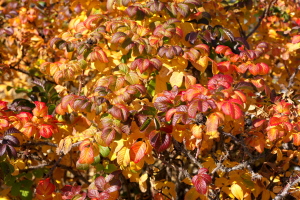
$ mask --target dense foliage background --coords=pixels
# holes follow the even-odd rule
[[[300,199],[300,115],[299,94],[300,5],[298,0],[115,0],[26,1],[0,0],[0,192],[0,199],[70,199],[74,200],[93,199],[153,199],[157,200],[170,199],[237,199],[256,200]]]

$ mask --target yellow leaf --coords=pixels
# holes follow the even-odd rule
[[[190,75],[186,75],[185,78],[185,88],[187,89],[191,88],[189,87],[193,85],[196,84],[196,78],[194,76]]]
[[[271,191],[265,190],[264,190],[262,194],[262,198],[260,199],[270,199],[270,195],[271,197],[270,192]]]
[[[175,71],[176,72],[173,72],[170,78],[170,83],[172,87],[176,85],[176,86],[181,87],[183,80],[184,74],[183,72],[179,72]]]
[[[139,180],[139,187],[141,191],[142,193],[143,191],[143,193],[147,191],[147,185],[146,181],[148,178],[148,174],[146,173],[142,175]]]
[[[208,118],[206,123],[207,129],[207,130],[206,134],[210,136],[210,139],[215,138],[219,138],[219,134],[218,130],[217,130],[220,125],[224,120],[224,116],[223,114],[219,112],[215,112],[215,113],[210,114]]]
[[[242,188],[237,184],[235,182],[231,187],[231,189],[230,187],[232,193],[238,200],[242,200],[244,195],[243,192]]]
[[[181,181],[189,185],[192,185],[191,179],[187,177],[183,180]]]
[[[198,193],[194,187],[190,189],[185,195],[184,200],[195,200],[199,198],[200,198],[200,194]]]
[[[205,72],[206,69],[208,65],[208,60],[209,60],[208,56],[201,56],[196,62],[192,62],[193,66],[198,70],[202,72],[202,73]]]
[[[212,72],[214,75],[219,73],[219,71],[217,67],[217,63],[213,60],[211,60],[212,62]]]

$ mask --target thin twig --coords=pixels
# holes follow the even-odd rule
[[[183,141],[183,145],[182,146],[174,139],[173,138],[173,143],[177,149],[178,149],[182,152],[195,164],[200,168],[203,168],[202,164],[194,157],[191,155],[190,151],[188,151],[185,147],[185,141]]]
[[[284,198],[284,197],[288,195],[288,191],[289,191],[291,187],[300,182],[300,177],[298,174],[297,177],[294,181],[288,183],[284,188],[279,194],[277,194],[273,200],[279,200]],[[294,178],[290,177],[290,180]]]
[[[12,66],[9,66],[10,69],[20,72],[27,75],[33,79],[34,78],[36,78],[42,80],[45,79],[38,76],[34,76],[32,75],[28,72],[24,70],[17,68],[16,67],[11,65]],[[57,84],[53,81],[47,79],[48,82],[56,85]]]
[[[233,135],[229,133],[227,133],[223,131],[221,131],[223,130],[219,128],[218,131],[224,135],[230,137],[232,139],[238,144],[242,146],[244,151],[249,157],[250,158],[252,159],[253,157],[251,153],[250,153],[248,148],[247,145],[245,145],[243,140],[240,140]]]
[[[40,141],[38,142],[32,142],[24,143],[20,146],[22,147],[33,146],[46,145],[54,147],[56,147],[59,145],[46,141]]]
[[[300,64],[296,69],[294,73],[290,76],[288,85],[287,89],[290,89],[294,83],[295,76],[296,76],[300,69]]]
[[[61,154],[58,159],[52,167],[45,177],[45,178],[50,177],[51,177],[54,171],[57,167],[62,159],[64,155],[65,154]]]
[[[268,5],[266,9],[264,9],[263,13],[259,18],[259,20],[257,24],[252,30],[245,38],[247,40],[251,35],[255,33],[255,32],[259,27],[261,24],[263,20],[268,14],[270,10],[270,9],[277,0],[272,0],[269,5]]]
[[[82,176],[81,175],[81,174],[77,172],[70,166],[62,165],[63,164],[58,164],[57,167],[67,170],[71,173],[76,177],[83,181],[85,184],[89,185],[89,181],[85,178]]]

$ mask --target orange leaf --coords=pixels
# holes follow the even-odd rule
[[[219,137],[219,133],[217,129],[218,129],[219,125],[224,121],[224,116],[223,114],[219,112],[215,112],[215,113],[210,114],[208,118],[206,123],[207,129],[206,133],[208,136],[209,134],[211,138],[217,138]]]
[[[146,143],[142,142],[144,141],[139,141],[132,145],[132,147],[130,149],[130,158],[134,163],[138,163],[145,155],[147,147]]]
[[[294,134],[293,137],[293,142],[295,146],[300,146],[300,133],[296,133],[298,134]]]
[[[81,164],[90,164],[94,162],[94,152],[92,146],[93,146],[91,142],[87,139],[85,140],[80,144],[79,148],[80,152],[80,156],[78,162]]]

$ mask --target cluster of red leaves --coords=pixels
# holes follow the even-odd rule
[[[16,115],[12,116],[9,117],[9,120],[12,125],[17,129],[21,131],[25,136],[29,138],[33,136],[37,138],[44,137],[44,138],[48,138],[52,137],[52,135],[58,132],[58,125],[57,127],[58,122],[52,115],[48,115],[48,108],[44,102],[40,102],[36,101],[37,102],[34,102],[36,107],[32,110],[32,114],[28,112],[22,112]]]

